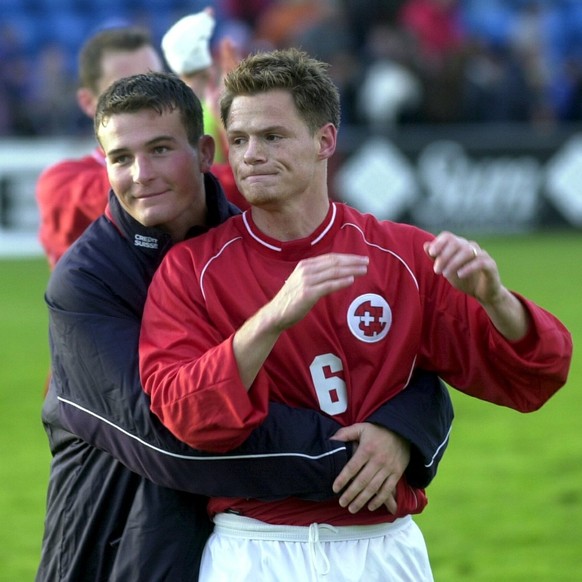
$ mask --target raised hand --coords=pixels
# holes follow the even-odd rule
[[[318,300],[328,294],[351,285],[356,278],[367,273],[368,258],[363,256],[335,253],[331,253],[300,261],[274,298],[244,323],[233,337],[233,349],[243,384],[248,390],[281,333],[305,317]]]
[[[290,327],[305,317],[318,300],[324,296],[351,285],[356,277],[362,276],[367,272],[368,258],[363,256],[347,254],[330,253],[300,261],[277,295],[267,306],[277,321],[277,328],[281,331]]]
[[[448,232],[444,231],[432,240],[424,244],[424,250],[434,262],[434,272],[444,276],[453,287],[477,299],[487,312],[491,321],[502,335],[512,341],[522,339],[527,332],[530,322],[529,315],[518,298],[502,285],[498,268],[493,258],[476,243]]]

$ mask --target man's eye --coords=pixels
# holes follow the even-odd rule
[[[170,150],[169,149],[167,146],[156,146],[153,151],[157,154],[161,154],[165,153]]]
[[[123,165],[127,163],[129,160],[129,156],[125,155],[121,155],[115,157],[111,160],[113,164]]]

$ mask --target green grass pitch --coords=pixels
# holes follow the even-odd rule
[[[522,415],[487,404],[452,391],[456,414],[451,443],[434,483],[428,488],[429,506],[417,520],[424,532],[437,582],[576,582],[582,577],[582,361],[576,352],[567,386],[537,413]],[[39,556],[50,455],[40,420],[43,388],[48,368],[47,319],[42,296],[49,272],[43,259],[17,260],[0,260],[0,514],[0,582],[24,582],[33,580]],[[575,347],[582,341],[582,232],[565,232],[478,239],[497,260],[505,283],[557,314],[572,331]]]

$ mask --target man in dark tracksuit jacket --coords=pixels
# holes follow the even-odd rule
[[[238,450],[219,456],[195,451],[174,438],[149,410],[149,399],[142,390],[138,373],[138,342],[143,307],[150,279],[173,241],[159,229],[145,227],[125,212],[112,192],[106,214],[94,222],[57,264],[46,291],[52,359],[52,377],[42,415],[53,456],[48,491],[45,530],[37,582],[137,581],[196,581],[202,549],[211,529],[204,495],[245,496],[269,500],[277,497],[296,496],[316,501],[333,497],[332,483],[351,456],[351,444],[329,439],[341,426],[330,418],[310,410],[298,410],[272,403],[267,419]],[[419,372],[405,391],[378,410],[368,421],[395,431],[411,443],[411,458],[406,474],[410,482],[423,488],[432,480],[447,443],[453,415],[448,392],[435,376]],[[215,177],[206,173],[207,228],[219,224],[238,211],[228,203]],[[206,228],[194,227],[187,236],[194,236]]]

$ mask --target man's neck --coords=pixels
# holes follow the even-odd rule
[[[253,220],[258,229],[271,238],[283,242],[287,242],[308,237],[317,229],[324,220],[329,210],[330,203],[329,198],[314,202],[307,207],[299,205],[288,205],[284,208],[274,209],[253,206],[251,209]]]

